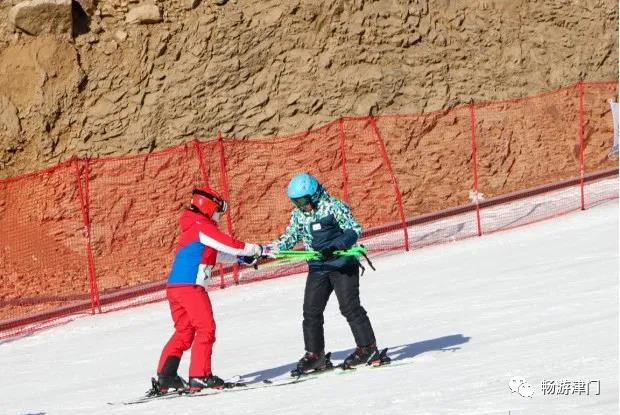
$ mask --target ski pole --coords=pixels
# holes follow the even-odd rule
[[[317,251],[308,251],[285,250],[275,253],[274,256],[276,258],[293,258],[308,259],[312,259],[320,257],[320,253]]]
[[[290,258],[317,259],[321,257],[320,251],[308,250],[283,250],[275,254],[275,258]],[[364,256],[367,252],[367,248],[362,245],[357,245],[345,250],[338,250],[334,252],[334,255],[343,256]]]
[[[363,255],[367,253],[367,249],[365,246],[361,245],[357,245],[345,250],[339,250],[334,252],[335,255],[346,256],[358,256]]]

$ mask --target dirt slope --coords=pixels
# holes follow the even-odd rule
[[[196,136],[209,137],[221,130],[227,136],[262,136],[303,130],[345,115],[376,113],[433,111],[465,102],[521,96],[584,80],[614,79],[618,77],[618,8],[616,0],[482,1],[431,0],[399,1],[240,0],[236,1],[167,0],[154,2],[161,21],[157,23],[132,23],[138,0],[82,0],[73,4],[73,33],[27,34],[9,22],[9,12],[20,0],[0,2],[0,178],[48,166],[73,155],[132,154],[170,146]]]

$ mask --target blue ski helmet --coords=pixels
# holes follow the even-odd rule
[[[320,194],[321,186],[315,177],[307,173],[298,173],[289,182],[287,190],[287,195],[296,206],[300,208],[309,204],[309,203],[316,207]]]

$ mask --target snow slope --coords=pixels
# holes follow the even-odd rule
[[[159,354],[172,329],[166,302],[102,315],[84,317],[63,326],[0,343],[0,414],[269,414],[386,414],[618,414],[618,200],[552,220],[478,238],[375,258],[376,273],[369,270],[362,279],[362,303],[368,311],[381,347],[389,346],[394,366],[343,375],[332,373],[295,385],[194,398],[185,398],[128,406],[106,404],[141,395],[149,386]],[[236,375],[259,379],[285,374],[302,354],[301,316],[304,276],[295,276],[211,292],[218,328],[213,364],[215,373],[225,378]],[[353,348],[353,339],[332,295],[326,311],[326,340],[335,360],[343,359]],[[582,393],[574,387],[565,394],[542,394],[541,381],[599,382],[600,389]],[[514,376],[522,376],[534,387],[531,399],[510,391],[508,381]],[[181,373],[186,376],[189,354],[183,360]]]

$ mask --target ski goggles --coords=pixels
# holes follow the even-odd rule
[[[303,197],[296,198],[292,198],[291,200],[296,207],[301,208],[302,208],[310,204],[312,204],[312,197],[310,196],[301,196]]]
[[[226,201],[224,200],[215,201],[215,202],[218,206],[218,211],[222,213],[224,213],[227,211],[228,207],[228,205]]]

